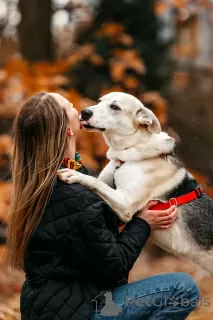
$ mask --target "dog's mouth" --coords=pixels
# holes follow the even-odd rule
[[[99,131],[103,132],[107,129],[103,128],[97,127],[90,125],[87,121],[81,120],[80,121],[80,128],[82,129],[86,129],[88,131]]]
[[[93,130],[97,130],[102,132],[106,130],[105,128],[101,128],[92,126],[89,124],[85,125],[84,124],[84,128],[88,131]]]

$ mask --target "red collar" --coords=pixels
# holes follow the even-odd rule
[[[126,162],[125,161],[119,160],[118,160],[121,166],[122,165]]]
[[[198,187],[189,193],[184,195],[179,196],[175,198],[172,198],[167,202],[166,203],[160,202],[151,208],[151,210],[165,210],[171,207],[172,205],[179,206],[194,200],[197,198],[200,198],[204,193],[201,187],[199,185]]]

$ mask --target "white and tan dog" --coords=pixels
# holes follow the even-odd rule
[[[150,200],[158,200],[165,202],[175,200],[184,195],[196,193],[196,199],[183,204],[179,206],[177,218],[170,229],[153,231],[151,237],[154,243],[166,250],[177,255],[185,255],[199,264],[205,269],[213,274],[213,200],[205,195],[197,194],[197,182],[178,161],[174,155],[175,140],[162,131],[160,124],[155,115],[133,96],[123,93],[113,92],[102,97],[97,105],[86,108],[81,112],[82,123],[88,131],[101,131],[109,148],[107,156],[110,160],[109,164],[102,171],[98,179],[82,174],[77,171],[66,169],[60,171],[60,178],[68,183],[80,183],[97,193],[101,197],[112,207],[123,222],[128,222],[138,210],[142,209]]]

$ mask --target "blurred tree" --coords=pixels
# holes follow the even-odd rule
[[[22,18],[18,28],[18,32],[20,44],[20,50],[24,57],[30,62],[46,60],[48,61],[52,61],[54,57],[54,51],[52,37],[50,28],[51,28],[52,2],[51,0],[19,0],[19,8]]]
[[[78,40],[79,45],[85,44],[92,45],[95,53],[98,55],[100,63],[95,63],[90,58],[83,61],[70,71],[69,76],[72,80],[72,85],[79,91],[86,96],[95,99],[102,94],[103,88],[111,88],[115,84],[120,87],[123,91],[139,96],[144,90],[158,90],[168,83],[172,69],[171,67],[169,53],[170,53],[171,41],[161,41],[159,34],[162,28],[156,15],[155,10],[155,0],[146,1],[144,0],[101,0],[99,11],[92,25]],[[144,70],[141,63],[144,63]]]
[[[155,1],[133,0],[129,1],[125,0],[101,0],[98,14],[97,14],[91,27],[78,38],[78,47],[77,52],[72,52],[72,58],[75,62],[70,69],[66,73],[70,80],[69,85],[62,88],[66,89],[75,89],[84,96],[94,99],[103,94],[108,90],[110,91],[119,89],[139,97],[144,92],[148,90],[159,90],[169,80],[169,74],[171,70],[167,68],[166,72],[162,73],[162,61],[166,59],[168,65],[168,54],[170,43],[166,45],[159,41],[158,32],[160,27],[155,12]],[[78,57],[76,62],[74,59],[75,54]],[[83,58],[80,59],[81,54]]]
[[[154,9],[155,0],[133,0],[129,1],[123,0],[117,0],[116,2],[113,0],[102,0],[101,3],[102,9],[97,19],[97,26],[102,24],[104,22],[111,21],[115,21],[120,23],[124,25],[126,33],[131,36],[134,40],[134,44],[131,45],[138,50],[142,59],[144,60],[147,70],[144,76],[143,81],[147,88],[152,89],[159,89],[159,80],[162,86],[162,82],[158,78],[157,61],[158,61],[156,52],[160,54],[159,50],[160,48],[158,43],[157,34],[157,21]]]

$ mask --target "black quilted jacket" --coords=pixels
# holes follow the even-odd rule
[[[150,227],[145,221],[139,218],[135,218],[127,225],[122,233],[118,234],[118,221],[112,209],[98,196],[81,185],[77,184],[69,185],[57,180],[49,203],[45,210],[41,221],[30,240],[25,263],[26,280],[23,285],[21,296],[21,308],[22,320],[76,320],[89,319],[92,311],[92,300],[102,291],[122,284],[122,279],[127,276],[150,234]]]

